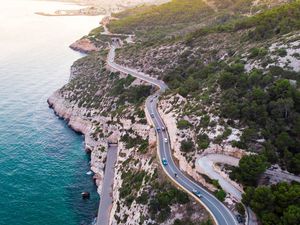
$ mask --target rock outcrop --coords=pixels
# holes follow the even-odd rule
[[[59,117],[63,118],[74,131],[84,134],[85,139],[84,137],[85,149],[91,152],[91,169],[94,173],[94,179],[98,187],[98,193],[101,189],[101,182],[103,178],[104,161],[106,157],[106,151],[99,151],[99,148],[106,148],[106,141],[96,141],[91,138],[91,134],[93,130],[93,125],[91,121],[84,117],[85,111],[84,109],[80,109],[73,105],[61,96],[59,91],[57,91],[49,97],[48,102],[49,105]]]
[[[97,51],[101,50],[99,48],[95,46],[95,45],[92,41],[87,38],[83,38],[79,40],[78,40],[72,44],[70,46],[71,49],[84,53],[88,53]]]

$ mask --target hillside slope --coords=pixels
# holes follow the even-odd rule
[[[113,37],[121,39],[122,47],[117,50],[116,62],[139,70],[165,81],[171,89],[160,99],[159,111],[168,129],[173,150],[174,159],[178,160],[181,169],[211,191],[234,211],[244,214],[243,207],[231,196],[223,191],[218,182],[206,176],[197,164],[199,158],[206,154],[218,153],[233,157],[239,160],[239,166],[235,167],[225,164],[215,164],[216,168],[220,168],[223,176],[246,192],[243,198],[245,204],[251,206],[263,224],[286,225],[298,224],[300,220],[299,183],[282,183],[278,171],[284,170],[282,174],[300,174],[300,93],[299,89],[300,73],[300,1],[266,0],[205,0],[175,0],[158,6],[141,6],[115,14],[111,17],[108,25],[109,29],[97,28],[85,37],[100,50],[79,63],[86,70],[81,79],[77,78],[61,90],[62,97],[69,103],[88,110],[83,116],[99,118],[105,117],[109,126],[118,125],[121,150],[117,187],[115,194],[118,199],[114,209],[114,224],[137,224],[140,218],[139,224],[181,224],[198,222],[202,218],[206,218],[206,214],[199,216],[194,208],[189,210],[190,205],[185,196],[172,189],[170,192],[162,187],[172,188],[162,182],[165,178],[158,176],[153,151],[149,152],[155,143],[150,141],[153,132],[150,136],[148,149],[146,129],[141,129],[145,121],[141,106],[146,96],[152,91],[150,87],[119,74],[107,74],[101,78],[97,77],[89,78],[90,71],[97,63],[88,64],[96,55],[107,55],[107,43]],[[106,125],[96,123],[93,138],[103,140],[112,133],[109,129],[104,134],[102,130]],[[175,217],[181,209],[179,203],[183,203],[185,218]],[[273,177],[264,173],[267,168],[273,173]],[[151,200],[147,201],[147,193],[151,195]],[[100,148],[100,152],[105,155],[105,149]],[[120,33],[114,36],[108,31]],[[168,201],[172,202],[171,207],[167,206]],[[189,219],[189,213],[194,214]]]
[[[109,26],[113,31],[124,32],[133,32],[137,35],[135,44],[128,44],[117,52],[117,62],[164,79],[172,89],[163,98],[160,106],[166,118],[171,116],[177,119],[175,154],[183,156],[191,168],[196,167],[196,159],[204,152],[220,149],[225,152],[233,148],[242,149],[256,154],[257,156],[244,157],[240,162],[240,168],[230,168],[230,177],[247,187],[255,187],[261,183],[260,176],[272,163],[295,174],[300,174],[300,138],[299,134],[300,124],[300,93],[299,89],[300,73],[300,1],[229,1],[197,1],[198,5],[192,8],[188,5],[197,2],[192,0],[179,2],[173,1],[165,5],[151,8],[140,8],[121,13],[119,20],[111,22]],[[295,224],[299,219],[296,212],[300,207],[297,198],[291,198],[289,206],[297,210],[288,212],[284,207],[276,212],[267,210],[260,212],[256,204],[262,204],[259,199],[250,202],[245,200],[246,204],[255,205],[254,209],[264,224]],[[282,215],[296,216],[290,223]],[[275,196],[276,188],[266,189]],[[220,15],[227,16],[225,20],[219,20]],[[192,16],[194,11],[199,17]],[[257,191],[262,191],[258,186]],[[192,13],[188,14],[189,9]]]
[[[273,7],[287,1],[275,0],[265,1],[243,0],[229,0],[225,1],[215,0],[216,1],[208,0],[173,0],[167,3],[157,6],[145,6],[139,7],[115,14],[112,15],[120,19],[114,21],[108,26],[113,33],[130,33],[134,32],[138,37],[149,40],[161,38],[174,35],[184,34],[200,27],[204,27],[208,25],[223,24],[229,21],[253,15],[266,8]]]

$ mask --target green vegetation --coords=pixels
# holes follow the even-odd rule
[[[124,91],[120,97],[120,101],[123,102],[127,101],[134,104],[139,104],[143,102],[146,98],[147,97],[151,94],[151,87],[146,85],[142,85],[140,86],[136,86],[132,87],[129,89]]]
[[[135,198],[136,193],[139,191],[143,183],[144,179],[146,176],[147,175],[145,171],[135,171],[137,172],[127,171],[129,172],[124,172],[121,177],[123,181],[122,186],[120,189],[120,197],[125,199],[125,203],[129,206],[131,205]],[[143,201],[141,198],[140,201]]]
[[[277,50],[277,54],[281,57],[285,57],[287,54],[287,53],[286,49],[282,48],[281,48]]]
[[[198,137],[198,138],[197,142],[200,149],[205,149],[209,146],[210,142],[209,138],[207,134],[203,133],[204,134],[200,134]]]
[[[76,104],[80,107],[84,107],[92,109],[92,108],[96,108],[100,107],[102,101],[100,97],[96,94],[102,87],[101,83],[107,82],[107,71],[103,67],[103,62],[100,57],[96,54],[92,54],[78,60],[74,63],[73,67],[79,68],[83,67],[87,69],[83,70],[77,70],[74,74],[75,78],[73,79],[59,91],[63,94],[66,99],[74,104]]]
[[[267,49],[263,48],[255,48],[257,47],[250,49],[250,53],[249,58],[261,58],[263,57],[268,53]]]
[[[129,10],[125,12],[118,14],[113,15],[122,19],[114,21],[109,25],[109,29],[115,33],[128,33],[135,32],[139,37],[143,37],[147,36],[147,39],[155,39],[164,38],[168,33],[173,32],[179,29],[182,29],[186,26],[200,20],[204,20],[206,16],[209,16],[213,11],[201,0],[172,0],[171,2],[157,6],[144,6]]]
[[[210,123],[210,116],[209,115],[205,115],[201,118],[200,125],[202,127],[208,127]]]
[[[231,67],[220,73],[219,83],[223,91],[222,96],[221,115],[228,118],[238,119],[246,123],[250,128],[244,130],[240,143],[237,143],[237,146],[251,149],[256,140],[262,137],[267,140],[263,147],[266,156],[271,163],[280,160],[276,157],[284,158],[280,162],[290,171],[296,173],[300,172],[297,168],[294,167],[297,158],[300,151],[300,142],[297,131],[299,129],[300,109],[298,106],[300,102],[300,92],[285,79],[280,79],[275,80],[271,70],[270,74],[265,75],[260,71],[255,70],[249,74],[241,73],[241,70],[236,70]],[[292,161],[293,155],[295,157]]]
[[[114,83],[112,89],[110,93],[113,96],[117,96],[119,97],[118,104],[119,107],[123,105],[127,102],[134,104],[138,104],[142,103],[145,99],[145,98],[149,96],[151,92],[151,86],[142,85],[129,87],[135,79],[135,78],[131,76],[127,76],[126,78],[117,79]]]
[[[209,85],[211,87],[210,94],[214,93],[217,86],[221,87],[221,93],[216,99],[220,102],[220,106],[217,111],[221,117],[240,121],[240,125],[249,127],[244,130],[240,141],[232,144],[238,147],[245,149],[256,151],[258,147],[262,151],[269,162],[273,163],[277,162],[290,171],[294,173],[300,173],[299,166],[300,140],[299,136],[300,124],[300,91],[287,80],[296,77],[300,73],[286,71],[277,67],[271,67],[268,73],[258,70],[254,70],[249,73],[244,72],[244,65],[238,62],[230,65],[222,63],[213,63],[206,66],[200,65],[198,72],[193,65],[189,66],[185,65],[186,69],[182,72],[177,69],[165,78],[176,93],[183,85],[185,89],[190,90],[189,94],[196,96],[201,94],[201,85],[198,89],[194,89],[187,84],[185,80],[193,79],[193,83],[201,83],[204,87]],[[209,143],[208,137],[204,134],[200,134],[197,142],[200,148],[206,148]],[[189,123],[183,119],[178,122],[178,129],[184,129],[190,127]],[[265,139],[266,141],[258,146],[256,140]],[[221,139],[230,134],[231,130],[227,130]],[[181,74],[185,74],[184,78]]]
[[[290,184],[284,183],[280,183],[269,187],[263,186],[255,188],[247,188],[246,192],[243,196],[243,203],[250,206],[259,218],[263,224],[282,225],[291,225],[300,224],[300,184],[296,183]]]
[[[167,37],[172,38],[184,35],[193,31],[193,33],[188,35],[188,39],[190,40],[196,37],[215,32],[235,32],[241,30],[249,30],[247,37],[248,39],[257,40],[268,38],[278,34],[284,34],[296,29],[300,29],[299,18],[299,12],[300,4],[298,0],[288,4],[282,4],[266,11],[268,2],[260,2],[260,6],[253,5],[253,1],[249,0],[221,1],[216,1],[214,5],[218,10],[213,9],[202,0],[172,0],[171,2],[156,6],[142,6],[112,15],[121,19],[113,21],[109,24],[109,29],[115,33],[134,33],[143,40],[155,44],[154,40],[158,40]],[[248,13],[253,13],[263,11],[251,17],[243,16]],[[205,24],[204,28],[197,28],[202,26]]]
[[[235,207],[235,208],[240,215],[244,216],[245,214],[245,208],[242,203],[237,203]]]
[[[138,149],[139,152],[143,154],[147,153],[149,145],[149,141],[147,140],[142,140],[142,141],[139,148]]]
[[[256,29],[249,31],[248,36],[251,39],[259,40],[269,38],[275,35],[284,34],[294,30],[300,29],[300,1],[296,0],[294,2],[282,5],[266,11],[252,17],[247,18],[235,24],[233,31],[238,31],[236,30],[254,28]]]
[[[126,148],[129,149],[134,147],[138,147],[138,150],[142,153],[146,153],[148,148],[148,141],[147,139],[145,140],[140,137],[141,136],[136,135],[136,137],[132,137],[127,133],[121,137],[121,141],[126,143]]]
[[[137,116],[141,119],[145,119],[146,117],[144,110],[141,108],[137,109],[136,112]]]
[[[93,31],[92,29],[88,35],[89,36],[98,36],[102,33],[100,32],[104,32],[104,28],[101,26],[96,28],[93,29]]]
[[[140,204],[146,205],[148,202],[149,198],[149,194],[147,192],[143,192],[136,200],[137,203]]]
[[[223,202],[225,200],[226,196],[226,192],[222,189],[218,190],[214,193],[217,198],[221,201]]]
[[[184,152],[191,152],[195,151],[195,147],[193,141],[190,139],[186,139],[188,140],[184,140],[181,142],[181,146],[180,150]]]
[[[218,180],[214,179],[212,179],[211,182],[216,188],[221,189],[221,187]]]
[[[215,138],[214,143],[218,144],[222,144],[220,143],[229,136],[231,135],[232,131],[230,128],[226,128],[223,133],[219,135]]]
[[[178,130],[179,129],[186,129],[192,126],[190,122],[186,120],[179,120],[177,123]]]
[[[200,29],[188,35],[187,40],[189,43],[193,39],[198,37],[212,33],[223,32],[229,32],[233,33],[242,30],[248,31],[245,37],[246,40],[250,40],[255,41],[271,38],[277,35],[280,35],[288,33],[292,31],[300,29],[300,25],[299,21],[300,17],[300,1],[296,0],[292,2],[284,4],[262,12],[253,16],[229,20],[229,21],[223,24],[219,24],[214,26],[209,26]]]
[[[125,89],[129,87],[129,85],[136,79],[132,76],[127,76],[126,78],[122,78],[115,81],[114,84],[114,85],[111,91],[111,95],[119,95],[123,93]]]
[[[211,184],[217,189],[214,193],[214,194],[220,201],[224,201],[227,195],[225,191],[223,190],[218,181],[219,180],[212,179],[208,176],[205,174],[201,174],[201,176],[206,180],[204,181]]]
[[[264,156],[258,155],[250,155],[248,156],[244,156],[239,162],[239,167],[233,169],[233,170],[230,175],[231,179],[234,179],[246,186],[255,186],[257,183],[257,181],[262,173],[265,172],[266,169],[268,165]]]
[[[295,1],[270,9],[254,7],[251,0],[214,1],[218,10],[214,11],[201,0],[174,0],[169,3],[158,6],[142,6],[113,15],[122,19],[111,22],[109,26],[112,32],[123,33],[136,33],[138,44],[126,49],[126,54],[133,58],[142,49],[145,53],[152,48],[176,43],[183,49],[188,49],[178,55],[178,65],[166,72],[163,78],[170,88],[170,93],[178,93],[189,100],[198,101],[194,106],[190,104],[184,108],[183,116],[193,114],[202,118],[195,130],[202,131],[214,124],[209,115],[219,116],[226,130],[212,141],[218,145],[232,133],[231,127],[243,130],[240,141],[233,141],[232,145],[259,154],[242,157],[238,168],[232,168],[231,177],[248,187],[242,201],[251,207],[257,214],[263,224],[282,225],[300,224],[299,184],[280,184],[270,187],[255,187],[260,176],[270,163],[278,163],[285,169],[300,175],[300,93],[299,89],[300,73],[286,70],[277,66],[265,67],[271,62],[277,63],[269,56],[268,41],[277,41],[280,36],[285,41],[283,34],[300,30],[300,1]],[[120,79],[118,75],[113,73],[108,80],[96,71],[106,71],[99,65],[97,56],[92,57],[93,76],[81,78],[79,76],[66,87],[66,91],[76,89],[74,93],[66,96],[72,101],[77,103],[79,107],[101,108],[101,83],[110,84],[110,96],[117,98],[116,102],[118,115],[130,104],[134,104],[137,109],[151,91],[150,86],[130,86],[135,79],[130,76]],[[150,189],[139,190],[151,178],[143,171],[126,171],[122,176],[124,182],[119,193],[129,207],[134,200],[141,204],[149,204],[151,217],[160,224],[170,216],[170,204],[189,202],[187,196],[169,185],[153,182]],[[211,142],[205,133],[197,134],[196,140],[186,139],[181,144],[181,149],[184,153],[195,151],[195,141],[201,150],[207,148]],[[126,133],[122,138],[128,148],[137,147],[139,153],[146,153],[148,148],[148,140],[144,140],[137,135],[134,139]],[[258,60],[263,61],[263,69],[245,72],[245,55],[251,61]],[[205,178],[219,189],[214,193],[222,202],[227,195],[215,180]],[[177,128],[182,129],[194,129],[193,125],[186,120],[178,120]],[[287,49],[279,48],[274,52],[275,56],[283,57],[287,56]],[[93,39],[98,38],[102,29],[94,29],[89,36]],[[135,116],[144,121],[145,116],[142,110],[135,111]],[[189,220],[176,220],[173,224],[194,224]],[[167,53],[165,59],[157,63],[157,67],[165,64],[170,60]],[[251,10],[261,12],[253,16],[243,17]],[[237,208],[239,213],[244,214],[244,208],[238,203]],[[225,61],[220,60],[222,52],[226,53]],[[102,132],[96,131],[94,136],[99,138]],[[153,59],[159,52],[155,51]],[[298,81],[292,83],[290,79]],[[233,45],[228,44],[235,41]]]
[[[159,185],[158,190],[160,190],[150,201],[150,209],[149,209],[151,217],[161,223],[165,221],[169,216],[171,211],[170,206],[177,203],[181,204],[185,204],[189,202],[189,198],[187,194],[184,192],[175,188],[170,186],[171,185],[162,184],[164,185]]]

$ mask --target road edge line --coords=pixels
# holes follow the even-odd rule
[[[172,177],[169,174],[165,169],[161,162],[162,162],[161,159],[162,161],[161,155],[159,149],[159,144],[158,146],[159,141],[158,137],[155,132],[156,140],[156,145],[157,153],[159,157],[159,164],[162,168],[165,173],[174,184],[178,187],[182,189],[186,192],[195,200],[203,206],[209,213],[214,221],[213,220],[214,224],[219,225],[216,219],[216,218],[209,208],[197,197],[189,190],[185,188],[185,187],[181,185]],[[150,120],[150,124],[154,129],[155,127],[153,123],[152,119],[149,118],[149,113],[146,109],[146,106],[145,109],[144,109],[148,123],[149,123]]]
[[[159,145],[157,143],[159,143],[158,137],[155,133],[156,138],[156,145],[157,151],[159,158],[160,162],[159,164],[163,169],[165,173],[174,184],[184,190],[194,199],[204,207],[209,213],[213,219],[214,224],[219,225],[216,218],[210,209],[198,198],[190,191],[181,185],[174,179],[170,176],[161,163],[161,157],[159,149]],[[155,127],[152,120],[150,119],[149,118],[149,114],[145,106],[144,109],[148,123],[149,124],[153,126],[153,128]],[[153,84],[150,82],[145,80],[138,77],[135,78],[142,80],[158,87],[159,91],[157,91],[160,96],[160,86],[155,84]],[[115,66],[110,65],[110,62],[108,62],[108,66],[114,69],[115,70],[119,70],[116,68],[113,67]],[[134,77],[136,77],[131,74],[129,73],[125,73],[126,74]],[[152,96],[151,94],[146,100],[146,102],[148,98]],[[125,72],[119,71],[122,73],[124,73]],[[150,120],[150,124],[149,122]],[[160,117],[160,114],[159,115]]]

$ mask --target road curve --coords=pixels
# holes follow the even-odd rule
[[[239,160],[240,159],[234,158],[235,157],[219,154],[209,154],[199,158],[196,162],[199,166],[200,170],[205,174],[211,178],[214,179],[218,180],[220,185],[224,191],[228,193],[239,202],[242,200],[242,195],[243,191],[242,188],[238,187],[233,184],[227,179],[226,179],[218,172],[216,170],[214,166],[215,163],[222,163],[234,166],[238,166]]]
[[[172,153],[170,145],[170,140],[167,132],[157,132],[158,147],[160,159],[165,158],[169,164],[165,166],[163,165],[164,170],[167,174],[175,183],[186,191],[205,207],[210,213],[214,219],[216,224],[221,225],[236,225],[238,224],[233,213],[222,203],[212,194],[207,191],[202,187],[192,180],[187,177],[176,165],[172,157]],[[155,128],[165,127],[164,123],[159,114],[157,107],[158,100],[158,96],[165,91],[168,87],[163,81],[153,78],[148,75],[126,67],[119,65],[114,62],[115,52],[115,48],[112,44],[110,51],[108,55],[107,62],[108,66],[116,70],[133,76],[137,78],[152,84],[158,87],[159,91],[154,95],[148,97],[146,101],[146,109],[149,115],[154,115],[151,118],[153,124]],[[202,197],[200,199],[193,194],[192,190],[200,190]],[[174,175],[177,174],[177,177]]]

